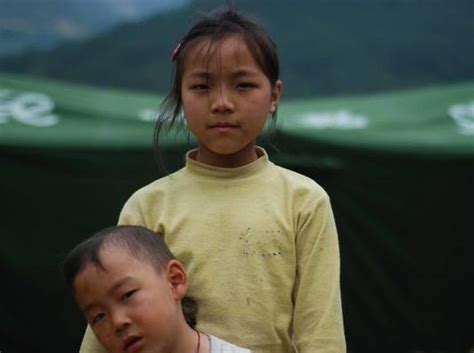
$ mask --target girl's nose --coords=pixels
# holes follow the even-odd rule
[[[230,112],[234,110],[235,106],[233,100],[232,95],[229,89],[221,86],[221,87],[216,88],[216,90],[210,94],[210,108],[211,112],[216,113]]]

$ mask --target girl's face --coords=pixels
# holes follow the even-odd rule
[[[254,146],[257,137],[263,128],[269,114],[275,111],[281,94],[282,82],[278,80],[274,87],[255,61],[243,40],[238,36],[231,36],[215,42],[205,39],[190,47],[186,54],[184,62],[181,90],[183,108],[189,127],[199,141],[196,159],[201,162],[212,165],[224,167],[238,167],[249,163],[257,158]]]

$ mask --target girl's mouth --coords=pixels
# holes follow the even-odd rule
[[[212,128],[235,128],[239,125],[226,122],[217,122],[219,123],[215,123],[210,126]]]
[[[219,122],[217,123],[211,124],[209,127],[210,129],[221,132],[228,132],[239,128],[239,125],[226,122]]]

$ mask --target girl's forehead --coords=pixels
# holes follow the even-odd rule
[[[216,67],[220,67],[230,62],[234,65],[238,64],[258,66],[244,39],[241,36],[236,35],[217,39],[204,38],[192,44],[187,48],[184,59],[184,65],[183,70],[200,68],[208,70]]]

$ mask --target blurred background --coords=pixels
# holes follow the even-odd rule
[[[234,0],[238,9],[259,19],[279,46],[284,93],[273,141],[261,140],[275,162],[312,177],[328,191],[333,205],[340,236],[342,267],[341,279],[348,352],[449,353],[473,352],[474,285],[472,207],[474,196],[474,0]],[[153,120],[171,80],[170,55],[178,40],[198,15],[226,2],[211,0],[0,0],[0,195],[2,202],[0,233],[0,353],[77,352],[85,325],[62,281],[61,262],[73,246],[97,230],[116,223],[120,208],[133,191],[163,175],[152,155]],[[185,150],[189,148],[186,138],[178,136],[163,141],[169,172],[181,167]]]
[[[310,97],[325,95],[383,91],[440,83],[450,83],[474,78],[473,21],[473,0],[367,0],[265,1],[234,1],[240,9],[260,19],[279,46],[286,97]],[[1,0],[0,27],[0,67],[2,71],[27,74],[109,87],[116,87],[164,93],[168,88],[170,73],[169,56],[179,37],[196,18],[196,14],[223,2],[207,0],[89,0]]]

